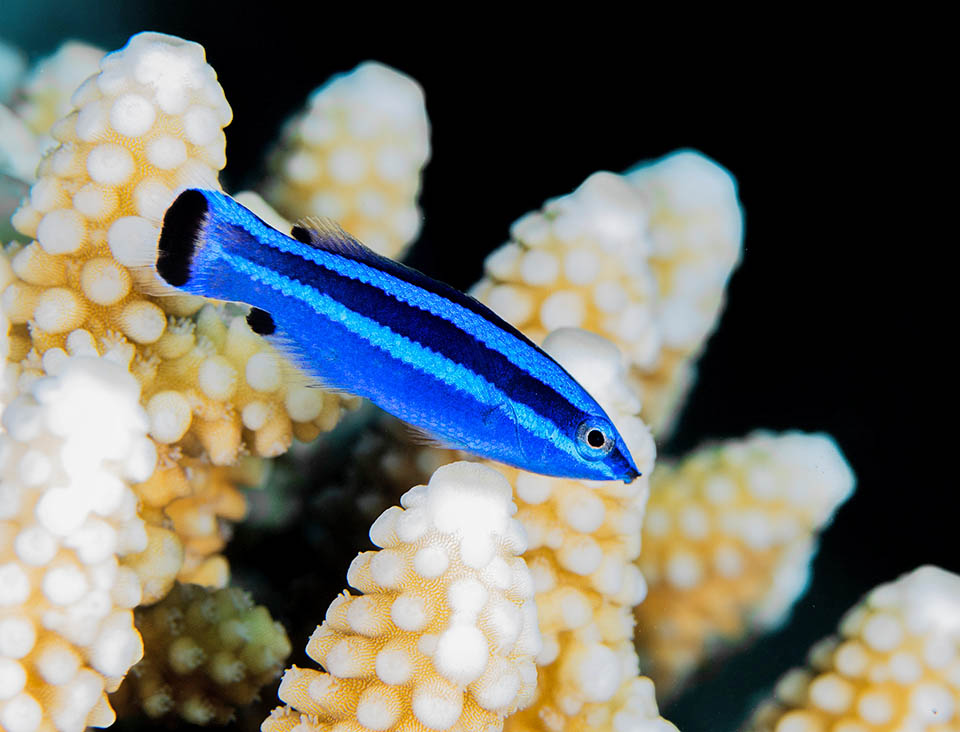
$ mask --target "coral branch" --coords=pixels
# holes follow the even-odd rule
[[[57,144],[50,134],[51,128],[56,121],[72,110],[71,96],[82,82],[99,71],[99,63],[105,52],[91,45],[74,41],[62,43],[55,53],[36,62],[25,76],[17,80],[17,90],[10,110],[0,104],[0,172],[7,172],[24,181],[33,181],[43,154]]]
[[[158,220],[177,191],[196,184],[217,187],[217,172],[225,164],[224,128],[232,113],[201,46],[162,34],[142,33],[100,61],[100,73],[86,80],[71,98],[76,109],[53,126],[52,134],[60,144],[44,158],[28,197],[13,217],[16,228],[34,241],[8,252],[14,277],[5,286],[0,304],[12,324],[7,356],[15,362],[36,364],[49,349],[63,349],[79,327],[100,351],[123,347],[131,353],[130,370],[142,386],[141,394],[161,459],[158,473],[137,488],[146,519],[158,530],[174,529],[183,548],[153,532],[150,546],[163,554],[130,560],[144,572],[151,602],[172,583],[171,560],[182,554],[186,566],[175,573],[182,580],[222,586],[229,576],[226,561],[218,554],[226,537],[226,521],[244,516],[244,500],[229,469],[246,453],[270,457],[286,451],[294,437],[309,440],[336,424],[345,403],[338,397],[313,387],[247,326],[243,312],[184,296],[154,297],[157,284],[154,271]]]
[[[232,717],[236,707],[251,702],[262,686],[277,677],[291,649],[285,630],[263,606],[254,606],[251,596],[237,588],[213,590],[195,585],[178,585],[159,604],[136,611],[136,626],[143,636],[144,658],[133,669],[113,698],[121,715],[135,705],[154,718],[174,713],[192,724],[225,723]]]
[[[957,680],[960,669],[960,577],[933,566],[925,566],[871,591],[841,622],[838,634],[815,645],[809,655],[809,668],[790,671],[777,685],[775,699],[764,703],[745,729],[755,732],[819,732],[823,730],[860,730],[867,732],[886,730],[928,730],[932,732],[956,729],[960,708]]]
[[[639,166],[624,176],[603,172],[593,174],[573,193],[547,202],[541,211],[527,214],[512,225],[511,241],[490,255],[485,262],[485,277],[473,287],[473,294],[534,340],[541,341],[549,331],[562,327],[579,327],[602,335],[618,345],[631,367],[631,381],[643,403],[643,417],[658,436],[666,433],[693,375],[692,363],[718,318],[725,284],[739,257],[742,229],[741,214],[732,178],[717,165],[697,154],[687,152]]]
[[[633,644],[633,606],[644,598],[647,586],[635,563],[640,550],[640,529],[649,488],[646,476],[627,486],[618,482],[591,482],[555,479],[496,465],[513,485],[518,517],[531,543],[524,556],[533,573],[543,649],[537,658],[539,677],[535,703],[507,719],[505,729],[525,732],[529,730],[670,730],[674,727],[659,715],[650,680],[639,676],[638,660]],[[549,352],[599,400],[616,424],[644,475],[649,476],[655,453],[652,437],[635,413],[641,408],[627,381],[626,371],[618,350],[604,338],[584,331],[568,329],[551,334],[544,343]],[[369,497],[370,485],[393,491],[404,481],[418,480],[435,465],[457,459],[453,451],[411,446],[395,423],[389,422],[357,439],[347,490],[350,495]]]
[[[534,576],[538,617],[545,644],[537,659],[540,679],[534,704],[509,719],[505,728],[511,732],[610,730],[660,731],[676,729],[659,715],[650,681],[639,676],[638,658],[634,649],[632,607],[644,599],[647,585],[634,562],[640,551],[640,528],[649,490],[648,479],[656,453],[650,433],[636,414],[641,406],[628,386],[623,361],[618,349],[598,335],[566,328],[551,334],[545,341],[544,348],[576,377],[602,405],[626,441],[643,476],[630,484],[556,479],[505,469],[516,490],[519,518],[530,538],[530,547],[524,556]]]
[[[680,406],[695,378],[695,363],[717,323],[722,310],[727,281],[740,260],[743,238],[743,213],[738,199],[736,182],[729,172],[708,158],[694,151],[679,151],[656,161],[640,164],[626,173],[625,177],[644,199],[649,213],[650,265],[657,283],[658,298],[657,317],[662,342],[659,360],[651,365],[635,363],[631,371],[631,380],[644,400],[644,416],[657,436],[662,437],[670,431]]]
[[[650,499],[643,531],[643,552],[637,562],[650,586],[646,600],[636,610],[638,648],[661,693],[671,696],[691,671],[717,651],[780,622],[807,585],[810,561],[816,549],[817,534],[829,523],[835,510],[852,492],[855,478],[835,443],[823,434],[757,432],[744,439],[702,447],[676,464],[659,462],[652,476]]]
[[[294,667],[286,671],[278,695],[290,706],[276,709],[262,727],[264,732],[291,730],[331,732],[335,729],[422,732],[429,730],[500,730],[503,717],[529,702],[537,679],[533,659],[540,646],[530,573],[519,555],[525,548],[524,533],[515,519],[509,484],[492,469],[469,463],[454,463],[440,468],[426,485],[410,489],[401,500],[402,507],[389,508],[371,527],[371,540],[383,549],[359,554],[350,567],[347,580],[364,594],[357,596],[344,592],[330,607],[306,648],[309,655],[326,669],[327,673]]]
[[[125,555],[144,550],[147,540],[144,523],[136,514],[136,498],[128,484],[150,475],[157,457],[153,444],[146,436],[147,418],[139,404],[139,385],[127,370],[121,351],[101,357],[79,350],[71,355],[57,348],[46,351],[42,375],[21,374],[20,393],[3,411],[4,434],[0,434],[0,665],[0,727],[11,732],[30,732],[54,727],[62,732],[111,724],[114,716],[104,692],[112,691],[142,654],[141,638],[133,626],[132,610],[141,600],[141,587],[137,575],[117,561]]]
[[[271,155],[271,176],[263,185],[264,195],[282,214],[294,220],[310,216],[324,216],[336,219],[344,228],[375,251],[399,259],[419,233],[421,216],[416,201],[420,185],[420,171],[429,157],[429,130],[422,89],[412,78],[379,63],[366,62],[350,72],[336,76],[311,94],[307,110],[287,122],[280,147]]]

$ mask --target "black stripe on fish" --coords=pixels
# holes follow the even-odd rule
[[[358,242],[334,223],[328,225],[324,219],[307,219],[304,225],[294,226],[291,232],[292,238],[315,248],[356,261],[382,273],[393,276],[411,285],[453,302],[481,317],[497,328],[505,331],[534,348],[540,350],[528,337],[473,298],[445,283],[434,279],[417,270],[375,252]],[[307,227],[318,223],[325,227],[321,231],[316,231]]]
[[[346,277],[294,253],[288,253],[272,247],[259,246],[245,249],[242,255],[251,262],[315,289],[350,309],[483,376],[492,383],[499,384],[509,398],[528,405],[543,416],[549,415],[575,425],[584,418],[585,414],[551,386],[510,361],[505,355],[485,345],[445,318],[399,300],[374,285]],[[497,321],[489,321],[501,328]]]

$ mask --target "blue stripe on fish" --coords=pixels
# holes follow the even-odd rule
[[[555,415],[567,421],[581,416],[581,412],[551,385],[537,379],[502,353],[478,340],[471,349],[456,348],[462,340],[462,334],[454,323],[433,312],[410,304],[369,283],[341,275],[323,264],[313,269],[312,287],[376,322],[480,374],[498,373],[506,397],[539,409],[542,413]],[[268,246],[246,249],[241,256],[244,260],[295,281],[303,271],[304,261],[301,251],[286,251]],[[240,260],[227,257],[238,268]],[[288,292],[287,286],[277,285],[276,289]]]
[[[346,278],[369,285],[379,293],[390,295],[398,301],[436,316],[437,322],[423,325],[428,331],[442,323],[461,329],[489,348],[503,356],[526,377],[532,372],[537,374],[537,381],[553,388],[556,394],[559,385],[567,385],[571,376],[511,325],[474,299],[447,285],[427,277],[419,272],[363,248],[364,260],[360,262],[347,256],[355,251],[340,253],[327,251],[283,235],[256,217],[234,218],[235,206],[225,206],[222,212],[232,225],[241,227],[265,246],[243,252],[245,256],[292,273],[297,265],[278,257],[271,260],[271,251],[289,254],[300,260],[311,262]],[[563,397],[581,410],[596,409],[596,403],[582,390]],[[365,293],[357,291],[343,298],[350,302],[364,302]],[[451,302],[462,307],[450,308]],[[523,378],[512,373],[510,378]]]
[[[480,374],[464,364],[403,333],[395,331],[390,325],[346,307],[341,301],[299,281],[254,263],[245,257],[224,253],[223,261],[237,273],[297,299],[320,315],[340,324],[353,333],[360,334],[374,346],[394,358],[429,374],[451,386],[465,389],[476,396],[478,402],[490,407],[497,407],[505,402],[508,396]],[[544,439],[551,439],[558,427],[552,420],[544,417],[527,405],[521,404],[517,406],[517,420],[523,428]]]
[[[527,470],[570,477],[631,480],[639,474],[623,441],[598,404],[555,361],[483,305],[444,284],[373,253],[341,231],[321,222],[318,231],[295,228],[294,239],[274,230],[229,197],[214,191],[190,190],[180,195],[165,215],[157,270],[169,283],[194,294],[252,304],[251,325],[261,333],[273,332],[272,340],[297,363],[323,382],[370,398],[381,407],[453,445]]]

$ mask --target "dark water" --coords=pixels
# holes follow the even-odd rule
[[[35,56],[50,52],[65,38],[77,37],[113,50],[134,32],[151,28],[203,43],[235,113],[228,138],[225,188],[238,189],[256,179],[263,152],[285,118],[329,75],[373,57],[411,74],[425,87],[434,154],[425,173],[421,203],[426,222],[411,263],[462,288],[477,280],[484,255],[507,239],[510,222],[552,196],[569,192],[595,169],[622,171],[636,162],[690,145],[721,163],[737,177],[747,218],[745,259],[730,283],[727,309],[700,365],[700,376],[674,438],[661,452],[681,454],[707,438],[738,437],[756,428],[820,430],[833,434],[859,478],[856,492],[824,535],[809,591],[799,602],[788,625],[707,669],[663,713],[686,732],[730,731],[784,670],[802,661],[809,644],[832,631],[842,613],[870,588],[927,562],[960,571],[954,536],[956,479],[938,464],[936,424],[925,415],[944,395],[932,370],[938,343],[920,328],[934,316],[925,299],[928,242],[905,237],[894,226],[901,211],[884,189],[909,187],[890,162],[910,152],[898,137],[876,141],[870,76],[855,75],[831,49],[782,46],[743,56],[724,46],[704,48],[674,29],[631,27],[623,40],[573,27],[551,37],[538,27],[517,28],[509,18],[489,34],[473,36],[451,18],[443,31],[413,31],[375,16],[303,18],[264,7],[217,3],[145,6],[4,0],[0,7],[0,36]],[[363,523],[338,519],[295,535],[263,536],[241,526],[229,554],[260,600],[275,608],[317,602],[316,623],[341,584],[346,565],[365,539]],[[325,533],[342,537],[334,551],[305,554]],[[350,501],[334,494],[320,513],[335,517]],[[289,627],[294,648],[301,648],[310,628]],[[280,552],[299,557],[290,567],[268,566]],[[258,569],[287,586],[266,584]]]

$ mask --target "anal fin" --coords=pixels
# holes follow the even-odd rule
[[[417,445],[447,450],[456,450],[457,448],[448,442],[437,436],[432,434],[427,430],[404,422],[409,441]]]

